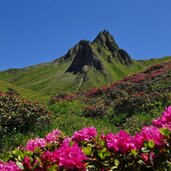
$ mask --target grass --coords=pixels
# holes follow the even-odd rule
[[[128,66],[124,65],[113,59],[110,63],[106,60],[111,54],[108,50],[102,49],[104,53],[101,57],[96,50],[98,46],[93,44],[93,49],[103,64],[104,68],[104,74],[92,67],[89,67],[87,75],[88,79],[84,82],[82,82],[83,75],[79,74],[65,73],[66,69],[68,68],[72,61],[67,61],[59,64],[55,63],[40,64],[35,66],[22,69],[15,73],[9,73],[9,71],[0,72],[0,91],[4,92],[11,88],[16,90],[22,97],[33,101],[37,101],[48,104],[50,97],[55,94],[75,92],[74,91],[91,89],[93,87],[98,87],[106,85],[109,85],[115,81],[120,80],[124,77],[139,72],[152,65],[155,64],[171,60],[171,57],[167,57],[159,59],[147,60],[143,60],[139,61],[133,60],[133,64]],[[115,122],[121,122],[125,117],[124,113],[115,118],[113,123],[111,122],[106,118],[89,118],[82,116],[82,109],[87,105],[83,100],[77,99],[79,100],[67,101],[59,102],[53,105],[48,106],[49,110],[53,111],[53,118],[49,127],[45,128],[42,130],[37,130],[23,134],[18,132],[11,134],[6,135],[3,139],[1,146],[2,151],[0,155],[0,159],[1,158],[5,159],[8,151],[13,149],[18,146],[23,145],[30,139],[37,137],[43,137],[49,132],[57,128],[59,129],[67,135],[72,135],[74,131],[78,130],[84,127],[95,126],[99,133],[117,132],[119,128],[114,123]],[[129,124],[127,121],[122,127],[128,130],[133,128],[137,129],[141,122],[148,122],[155,116],[151,115],[146,115],[141,113],[136,115],[129,118]],[[162,82],[161,85],[158,84],[158,86],[164,86]],[[156,85],[154,88],[152,89],[157,89]]]
[[[127,65],[123,65],[113,58],[112,62],[108,62],[108,56],[111,56],[111,52],[104,48],[100,47],[103,52],[103,56],[97,52],[98,45],[94,44],[92,47],[94,51],[102,63],[104,67],[104,74],[92,67],[89,67],[87,75],[87,80],[82,83],[83,75],[81,74],[64,73],[70,65],[72,61],[65,61],[61,63],[57,63],[53,62],[50,63],[37,65],[21,69],[11,74],[8,69],[8,71],[0,72],[0,80],[14,84],[23,88],[27,89],[48,95],[52,95],[56,94],[65,93],[75,92],[79,90],[87,90],[93,87],[97,87],[111,84],[113,82],[121,79],[126,76],[139,72],[145,69],[145,68],[154,64],[167,61],[171,59],[170,57],[167,57],[159,59],[147,60],[139,61],[133,60],[133,64],[128,66]]]
[[[83,128],[84,127],[92,127],[90,126],[96,127],[97,131],[100,133],[117,132],[118,130],[114,125],[110,124],[107,120],[103,119],[98,119],[88,118],[81,116],[81,111],[85,104],[84,103],[77,100],[73,100],[75,101],[67,102],[60,102],[56,104],[49,106],[49,109],[54,112],[53,117],[49,126],[41,130],[37,130],[30,132],[25,133],[21,133],[17,132],[12,134],[8,134],[3,137],[3,141],[1,143],[1,150],[0,159],[6,160],[5,159],[9,158],[9,151],[11,151],[17,147],[20,146],[25,145],[26,143],[29,139],[33,139],[36,137],[43,137],[48,134],[51,130],[57,129],[61,130],[65,135],[70,136],[77,130],[79,130]]]
[[[11,88],[15,90],[19,93],[22,98],[25,98],[32,101],[38,101],[42,103],[46,103],[48,102],[50,97],[48,96],[46,96],[40,93],[36,92],[26,89],[20,87],[13,84],[2,81],[0,81],[0,90],[1,92],[5,92],[8,91],[8,88]]]

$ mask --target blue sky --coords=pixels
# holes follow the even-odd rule
[[[75,45],[81,39],[93,40],[99,32],[104,29],[107,29],[114,37],[119,46],[127,51],[134,59],[143,59],[171,55],[171,48],[170,44],[171,38],[171,0],[83,0],[14,0],[0,0],[0,7],[0,70],[2,70],[13,67],[23,67],[44,62],[53,60],[65,54],[69,48]]]

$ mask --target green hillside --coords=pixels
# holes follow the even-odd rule
[[[26,89],[20,87],[10,83],[2,81],[0,81],[0,92],[4,92],[2,93],[9,91],[9,89],[11,89],[17,92],[22,97],[32,101],[38,101],[43,103],[47,103],[49,99],[49,97],[41,94],[41,93],[36,92]]]
[[[89,91],[82,96],[76,96],[75,99],[80,98],[84,101],[86,101],[86,106],[84,107],[82,115],[87,117],[94,118],[108,119],[109,123],[116,126],[120,129],[125,129],[131,132],[136,131],[144,125],[148,125],[152,118],[156,118],[158,113],[159,113],[166,107],[171,104],[171,60],[166,60],[170,58],[165,58],[166,62],[154,65],[148,68],[144,71],[132,75],[114,83],[107,87],[95,88]]]
[[[43,93],[47,95],[51,95],[64,93],[75,92],[79,90],[87,90],[93,87],[97,87],[107,85],[109,85],[113,82],[121,79],[129,75],[142,71],[149,66],[158,63],[169,60],[171,58],[169,57],[159,59],[143,60],[138,61],[134,60],[123,50],[119,48],[114,39],[108,32],[104,30],[104,31],[99,33],[95,40],[92,42],[85,41],[81,41],[68,51],[66,55],[54,61],[47,63],[28,67],[21,69],[11,69],[1,72],[0,73],[0,80],[14,84],[23,88],[38,92]]]

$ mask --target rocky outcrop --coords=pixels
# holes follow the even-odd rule
[[[116,53],[116,52],[119,48],[115,41],[113,37],[108,31],[104,30],[104,31],[99,33],[93,42],[94,43],[96,43],[104,47],[114,54]]]
[[[75,55],[76,55],[79,48],[79,43],[77,44],[72,48],[70,48],[64,58],[64,60],[70,60],[74,59]]]
[[[113,37],[108,31],[104,30],[104,31],[99,33],[93,42],[95,44],[97,44],[101,46],[107,50],[111,52],[112,56],[108,57],[108,61],[111,62],[111,59],[112,57],[118,61],[119,61],[123,64],[128,65],[132,64],[132,60],[130,56],[129,56],[127,52],[122,49],[120,49],[118,45],[116,43]],[[102,54],[101,50],[99,50],[97,49],[100,54]]]
[[[91,46],[91,43],[87,41],[83,40],[79,42],[79,47],[75,57],[74,58],[72,63],[68,69],[67,68],[66,72],[74,72],[72,73],[82,72],[82,69],[85,68],[83,67],[87,65],[89,66],[93,66],[98,70],[102,71],[103,69],[102,63],[100,61],[94,52]]]
[[[125,50],[121,49],[119,49],[118,52],[118,56],[120,60],[121,63],[127,65],[129,65],[133,63],[133,62],[130,56]]]
[[[100,62],[100,58],[104,56],[106,51],[108,51],[111,55],[107,58],[108,62],[112,62],[112,59],[114,59],[124,65],[128,65],[132,64],[132,60],[130,56],[129,56],[127,52],[119,48],[119,47],[116,43],[113,37],[108,31],[104,30],[105,31],[100,32],[94,40],[95,41],[91,42],[84,40],[81,41],[68,51],[66,55],[63,57],[64,61],[67,60],[71,60],[72,62],[68,69],[67,68],[66,72],[71,72],[75,73],[82,72],[84,66],[92,66],[96,68],[98,70],[103,71],[103,68],[104,70],[101,60]]]

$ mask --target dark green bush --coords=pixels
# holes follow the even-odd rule
[[[45,106],[42,105],[37,102],[32,102],[25,99],[20,98],[16,93],[11,93],[11,90],[10,93],[5,93],[7,94],[0,93],[0,132],[1,136],[2,136],[8,133],[19,132],[25,132],[42,128],[48,125],[50,121],[50,119],[51,113],[47,110]]]

